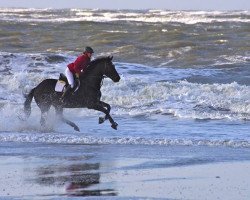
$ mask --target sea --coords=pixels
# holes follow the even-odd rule
[[[90,9],[54,9],[0,8],[0,155],[6,159],[14,156],[27,161],[27,157],[36,162],[39,157],[42,166],[45,159],[48,166],[55,165],[54,157],[60,157],[60,163],[64,159],[83,163],[90,162],[107,163],[110,158],[149,158],[158,162],[140,164],[143,168],[152,167],[167,167],[240,160],[250,160],[250,11],[181,11],[159,10],[112,10]],[[111,129],[109,121],[98,125],[98,118],[103,117],[103,113],[86,109],[65,109],[64,116],[79,125],[80,133],[56,119],[54,109],[49,112],[46,128],[40,128],[40,111],[35,102],[32,102],[32,114],[28,120],[22,121],[19,117],[22,113],[26,94],[43,80],[49,78],[57,79],[69,63],[74,61],[84,50],[85,46],[90,46],[95,50],[94,57],[113,55],[114,64],[122,79],[117,84],[106,78],[101,89],[103,101],[111,105],[111,115],[118,124],[118,130]],[[87,196],[93,196],[97,193],[83,193]],[[108,193],[100,190],[99,195]],[[138,168],[138,163],[130,167]],[[91,166],[91,170],[101,170]]]

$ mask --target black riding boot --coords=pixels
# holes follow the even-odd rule
[[[63,103],[65,100],[66,99],[70,96],[71,91],[71,87],[69,84],[65,89],[60,99],[61,102]]]

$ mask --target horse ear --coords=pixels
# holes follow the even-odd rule
[[[109,56],[109,58],[112,62],[113,57],[114,56]]]

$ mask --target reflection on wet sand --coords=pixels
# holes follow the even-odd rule
[[[82,163],[80,164],[73,164],[64,166],[54,165],[49,165],[45,167],[40,167],[36,169],[36,176],[34,180],[37,184],[42,185],[50,186],[51,185],[65,187],[65,195],[74,196],[117,196],[116,192],[112,189],[89,189],[88,187],[95,185],[100,184],[100,173],[97,171],[101,168],[99,163]]]

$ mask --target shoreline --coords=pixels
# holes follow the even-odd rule
[[[191,199],[195,200],[206,199],[223,199],[232,200],[236,199],[247,200],[250,195],[249,183],[250,177],[250,159],[246,156],[248,153],[248,149],[239,149],[195,147],[157,147],[122,145],[64,145],[26,144],[6,143],[0,149],[0,176],[2,181],[0,183],[0,199],[76,199],[82,197],[89,199],[145,199],[156,199],[160,198],[169,199]],[[247,154],[238,160],[232,158],[243,153]],[[221,160],[210,160],[213,156],[218,156]],[[232,155],[231,159],[225,156]]]

